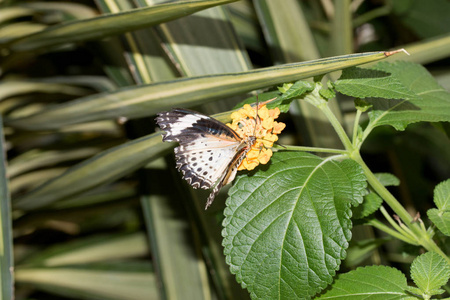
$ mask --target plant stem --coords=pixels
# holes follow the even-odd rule
[[[362,111],[358,109],[356,113],[356,116],[354,122],[352,137],[352,143],[353,147],[358,148],[359,148],[358,145],[357,136],[358,138],[358,130],[359,122],[362,112]]]
[[[326,115],[342,142],[346,150],[347,155],[361,166],[369,184],[400,218],[403,223],[404,228],[400,231],[409,233],[401,239],[404,240],[410,238],[416,241],[411,244],[419,244],[429,251],[435,252],[442,256],[448,263],[450,266],[450,259],[436,244],[431,238],[429,234],[418,225],[407,211],[376,177],[362,159],[359,150],[360,143],[357,145],[352,144],[344,129],[333,113],[329,108],[327,103],[321,103],[316,106]],[[312,97],[317,97],[317,95],[313,95]],[[365,131],[364,134],[367,136]]]
[[[318,106],[327,117],[338,135],[341,141],[346,149],[350,153],[354,151],[354,148],[345,131],[341,124],[337,119],[333,112],[330,109],[327,104],[328,103],[325,103]]]
[[[372,172],[365,163],[361,157],[359,152],[354,152],[352,157],[363,169],[368,181],[372,187],[384,200],[391,208],[400,218],[405,224],[412,224],[413,219],[411,216],[390,192],[383,186]]]
[[[273,145],[273,148],[281,150],[299,151],[312,152],[321,152],[326,153],[343,154],[347,154],[347,151],[338,149],[327,148],[309,147],[302,146],[282,145],[284,146],[278,145]]]
[[[450,259],[435,243],[429,236],[426,231],[423,231],[417,223],[413,223],[413,219],[409,213],[406,210],[388,190],[383,186],[361,158],[359,151],[354,151],[350,157],[357,162],[362,167],[368,181],[371,186],[378,194],[391,208],[400,218],[406,227],[410,229],[411,233],[412,233],[419,244],[429,251],[437,252],[440,255],[450,264]]]
[[[380,221],[376,219],[370,219],[366,224],[370,225],[390,235],[407,243],[410,243],[411,245],[411,240],[404,236],[400,233],[392,229]]]
[[[380,210],[386,219],[396,231],[406,239],[408,240],[408,243],[416,245],[420,245],[419,244],[414,236],[415,235],[403,229],[402,227],[395,223],[395,222],[391,217],[383,206],[382,207],[381,205]]]

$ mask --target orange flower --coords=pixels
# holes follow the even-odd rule
[[[280,114],[279,108],[269,109],[264,105],[258,106],[258,117],[256,120],[256,108],[246,104],[243,108],[231,114],[232,123],[227,125],[231,128],[243,139],[256,135],[256,141],[251,150],[247,152],[246,156],[238,168],[238,170],[252,170],[260,164],[264,164],[268,163],[273,153],[270,148],[272,147],[274,142],[278,140],[278,136],[285,127],[284,123],[274,121]]]

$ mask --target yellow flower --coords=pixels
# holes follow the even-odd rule
[[[279,122],[274,121],[273,128],[272,132],[275,134],[280,134],[282,130],[286,127],[286,124]]]
[[[238,168],[238,170],[252,170],[260,164],[267,164],[269,161],[273,153],[270,148],[272,147],[274,142],[278,140],[278,136],[285,127],[284,123],[274,121],[280,114],[279,108],[269,109],[264,105],[260,105],[258,108],[258,118],[256,118],[256,108],[246,104],[243,108],[231,114],[232,123],[226,124],[233,129],[243,140],[251,136],[256,136],[256,141],[251,150],[247,152],[246,156]]]
[[[263,148],[261,151],[259,156],[258,159],[261,164],[267,164],[270,159],[273,153],[271,149],[269,149]]]

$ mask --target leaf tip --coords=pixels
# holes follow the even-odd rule
[[[391,51],[388,51],[384,52],[385,56],[387,57],[391,56],[400,52],[403,52],[409,56],[411,55],[403,48],[395,50]]]

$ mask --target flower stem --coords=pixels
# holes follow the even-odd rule
[[[342,154],[346,154],[349,153],[345,150],[344,150],[328,148],[308,147],[302,146],[282,145],[284,146],[278,145],[273,145],[273,148],[280,150],[300,151],[311,152],[320,152],[327,153]]]

